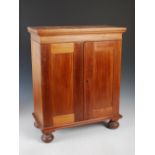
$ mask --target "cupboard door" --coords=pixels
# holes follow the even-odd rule
[[[115,42],[113,41],[102,41],[100,42],[88,42],[84,43],[84,95],[85,115],[85,119],[89,119],[94,118],[108,116],[112,114],[113,107],[112,104],[112,100],[113,80],[114,56]]]
[[[52,105],[52,109],[51,109],[53,121],[53,126],[61,126],[72,123],[78,121],[83,120],[83,49],[81,44],[79,43],[57,43],[55,44],[51,44],[51,46],[49,58],[50,59],[49,64],[50,70],[49,75],[51,80],[50,83],[50,94],[51,92],[50,100]]]

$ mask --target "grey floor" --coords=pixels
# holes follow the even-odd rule
[[[55,138],[53,142],[48,144],[43,143],[40,139],[41,132],[33,126],[34,121],[31,114],[33,111],[33,103],[32,98],[28,90],[20,94],[20,151],[20,155],[35,155],[33,154],[42,155],[134,155],[134,132],[135,128],[134,117],[134,100],[132,96],[128,93],[122,91],[121,96],[121,102],[120,113],[124,116],[120,121],[120,127],[115,130],[110,130],[104,127],[102,123],[98,123],[84,126],[80,127],[76,127],[67,129],[59,130],[54,133]]]

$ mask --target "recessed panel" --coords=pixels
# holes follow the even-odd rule
[[[73,74],[73,53],[68,53],[64,54],[52,54],[52,58],[51,63],[52,61],[51,68],[51,77],[52,75],[51,82],[52,91],[51,93],[52,97],[53,109],[53,114],[56,115],[60,115],[64,114],[73,113]]]

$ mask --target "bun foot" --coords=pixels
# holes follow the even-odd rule
[[[53,134],[45,134],[43,133],[42,137],[41,135],[41,140],[46,143],[50,143],[54,138]]]
[[[34,122],[34,126],[37,128],[39,128],[39,124],[38,126],[37,122]]]
[[[115,129],[119,127],[119,122],[110,120],[107,125],[108,128],[111,129]]]

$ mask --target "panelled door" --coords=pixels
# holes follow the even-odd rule
[[[49,63],[50,69],[49,76],[51,80],[50,84],[50,88],[51,98],[50,100],[52,105],[52,110],[53,126],[61,126],[69,124],[78,121],[82,121],[84,116],[83,107],[83,67],[83,47],[81,43],[54,43],[56,44],[51,44],[49,59]]]
[[[84,45],[84,115],[85,119],[97,118],[107,116],[112,114],[112,103],[113,83],[113,78],[114,60],[115,42],[113,41],[103,41],[99,42],[85,42]]]

